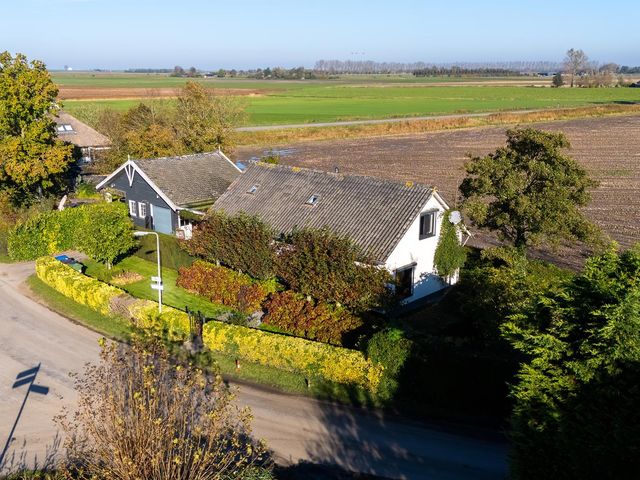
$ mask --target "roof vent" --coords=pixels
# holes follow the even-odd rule
[[[310,196],[306,203],[306,204],[314,206],[317,204],[321,196],[314,194]]]
[[[259,186],[260,185],[256,184],[249,189],[248,189],[246,193],[251,194],[253,194],[258,190]]]
[[[336,166],[334,166],[334,173],[337,173],[335,174],[339,173],[339,168],[336,164]]]

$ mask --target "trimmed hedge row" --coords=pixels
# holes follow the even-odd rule
[[[275,281],[256,281],[247,275],[219,266],[202,261],[197,261],[188,268],[180,268],[177,285],[189,291],[207,298],[213,302],[222,304],[239,310],[243,312],[250,313],[261,309],[263,303],[269,294],[275,291]]]
[[[265,305],[266,314],[263,320],[265,324],[274,326],[298,336],[313,340],[341,345],[345,334],[362,326],[362,320],[344,308],[324,302],[309,301],[304,295],[289,290],[284,292],[274,293]]]
[[[101,262],[112,262],[118,257],[136,245],[132,234],[132,225],[126,205],[119,203],[98,203],[57,211],[44,212],[18,224],[10,231],[8,241],[8,253],[13,260],[33,260],[39,257],[71,249],[79,249]]]
[[[372,362],[361,352],[311,341],[218,322],[210,322],[204,325],[203,334],[204,345],[212,350],[232,355],[267,366],[298,372],[312,376],[320,376],[327,380],[339,383],[360,385],[373,393],[377,391],[383,372],[383,367]],[[107,314],[113,311],[113,305],[128,296],[124,291],[85,276],[51,257],[43,257],[36,260],[36,274],[44,282],[64,295],[97,311]],[[127,305],[126,309],[132,320],[139,327],[167,335],[172,340],[185,340],[189,333],[189,320],[186,313],[164,306],[162,315],[157,314],[157,303],[148,300],[132,299]]]

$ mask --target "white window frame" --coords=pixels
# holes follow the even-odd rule
[[[419,241],[424,239],[429,238],[436,236],[437,222],[438,210],[427,210],[429,211],[422,212],[420,216],[419,229]],[[427,216],[431,217],[429,224],[431,228],[429,233],[425,234],[421,233],[422,222],[423,224],[423,218],[427,217]]]
[[[146,218],[147,214],[147,207],[145,203],[143,202],[138,202],[138,217],[141,218]]]
[[[129,200],[129,213],[131,217],[137,217],[137,202],[134,200]]]

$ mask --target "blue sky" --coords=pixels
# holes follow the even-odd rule
[[[28,57],[42,59],[53,69],[68,65],[77,68],[108,68],[194,66],[201,68],[242,68],[274,66],[312,66],[317,59],[366,59],[379,61],[426,62],[540,60],[561,60],[569,47],[582,48],[593,60],[640,66],[640,3],[636,0],[609,1],[491,0],[481,1],[335,0],[225,0],[0,0],[0,50],[26,53]]]

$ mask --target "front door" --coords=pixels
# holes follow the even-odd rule
[[[153,220],[154,230],[161,233],[169,234],[173,234],[172,223],[172,219],[171,210],[166,208],[160,207],[153,205]]]

